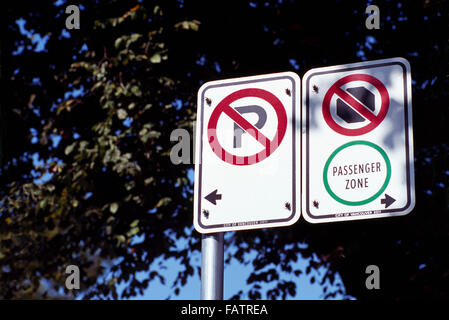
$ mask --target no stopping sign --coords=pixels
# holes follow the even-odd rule
[[[353,74],[344,77],[335,82],[328,90],[323,100],[322,111],[324,119],[329,126],[331,128],[338,133],[348,136],[357,136],[365,134],[376,128],[383,120],[387,114],[390,102],[388,91],[383,83],[375,77],[367,74]],[[344,85],[356,81],[361,81],[371,84],[379,93],[381,98],[380,107],[377,113],[374,113],[357,99],[341,88]],[[366,124],[359,128],[347,128],[337,123],[331,113],[331,101],[334,95],[336,95],[345,102],[348,107],[351,108],[363,118],[366,119]]]
[[[411,102],[411,75],[409,62],[402,58],[388,59],[326,67],[309,70],[303,78],[302,133],[302,212],[306,220],[316,223],[387,217],[407,214],[413,209],[415,202],[414,187],[412,113]]]

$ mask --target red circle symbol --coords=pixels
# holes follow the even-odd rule
[[[249,88],[236,91],[225,97],[216,107],[212,113],[208,125],[208,135],[209,143],[213,151],[219,158],[228,163],[235,165],[249,165],[257,163],[263,160],[272,154],[278,147],[284,138],[287,126],[287,116],[283,105],[279,99],[274,95],[266,90],[255,88]],[[255,97],[260,98],[268,102],[274,108],[277,118],[278,124],[275,137],[271,140],[264,135],[254,126],[244,118],[234,109],[229,105],[237,100],[246,97]],[[255,154],[247,156],[242,156],[234,155],[225,150],[220,144],[217,135],[217,124],[220,117],[223,113],[230,117],[235,123],[248,133],[261,144],[265,149]]]
[[[335,82],[329,89],[325,95],[322,106],[322,110],[324,118],[329,127],[338,133],[349,136],[356,136],[365,134],[376,128],[384,119],[389,109],[389,96],[388,91],[382,82],[373,76],[365,74],[352,74],[344,77]],[[374,86],[378,91],[380,93],[381,99],[380,109],[377,115],[370,111],[361,103],[340,87],[352,81],[362,81],[367,82]],[[355,110],[369,122],[368,124],[362,127],[353,129],[344,127],[337,123],[330,113],[330,103],[334,94],[338,96],[349,106]]]

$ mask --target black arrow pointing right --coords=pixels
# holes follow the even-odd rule
[[[385,208],[387,208],[393,203],[397,200],[387,194],[385,194],[385,198],[383,199],[381,199],[381,204],[385,204]]]

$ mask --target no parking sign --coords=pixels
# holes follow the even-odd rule
[[[303,79],[302,124],[302,211],[307,221],[315,223],[373,218],[408,214],[413,209],[415,202],[414,185],[411,101],[411,82],[410,67],[407,61],[401,58],[395,58],[314,69],[307,72]]]
[[[291,225],[299,218],[300,210],[297,205],[296,196],[299,188],[296,184],[297,160],[296,142],[299,123],[295,120],[300,109],[300,79],[296,74],[289,72],[215,81],[205,83],[198,92],[198,99],[194,209],[194,226],[200,233],[211,233],[236,230],[272,227]]]
[[[277,148],[284,138],[287,127],[287,116],[285,108],[281,101],[275,95],[268,91],[258,88],[245,88],[234,92],[224,98],[214,109],[210,117],[207,128],[209,144],[216,155],[224,161],[233,165],[249,165],[257,163],[270,156]],[[254,154],[242,155],[232,154],[232,151],[227,151],[220,143],[217,133],[217,124],[222,114],[226,115],[234,122],[234,133],[229,130],[221,130],[220,134],[223,135],[231,133],[234,140],[233,148],[241,148],[241,143],[236,143],[237,140],[241,141],[241,135],[246,132],[256,140],[248,143],[260,143],[263,149]],[[260,129],[252,124],[241,114],[247,110],[257,114],[259,118],[256,125],[264,118],[261,128],[266,123],[267,113],[264,108],[256,105],[242,106],[234,108],[229,105],[243,98],[260,98],[275,110],[276,116],[272,121],[277,122],[274,136],[271,140],[265,136]]]

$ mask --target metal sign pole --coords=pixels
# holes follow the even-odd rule
[[[202,258],[201,281],[201,300],[223,300],[223,286],[224,252],[224,242],[223,238],[224,234],[222,231],[221,233],[205,234],[202,235]]]

